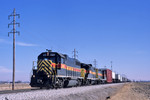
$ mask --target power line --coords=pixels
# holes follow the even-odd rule
[[[94,65],[95,69],[97,65],[97,62],[95,58],[94,60]]]
[[[73,54],[74,54],[73,57],[75,60],[77,56],[78,57],[77,53],[78,55],[78,51],[75,50],[77,49],[74,49]]]
[[[13,21],[9,24],[8,25],[8,29],[10,25],[13,25],[13,30],[9,32],[8,33],[8,37],[10,33],[13,33],[13,79],[12,82],[13,80],[12,85],[12,90],[14,90],[15,82],[15,33],[21,34],[20,33],[20,32],[15,30],[15,25],[18,25],[19,28],[20,24],[21,23],[16,23],[15,17],[18,16],[18,18],[20,18],[20,14],[16,14],[15,7],[12,14],[8,16],[8,19],[10,19],[10,17],[13,17]]]

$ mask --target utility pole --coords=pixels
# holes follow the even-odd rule
[[[75,60],[77,56],[78,57],[77,53],[79,52],[75,50],[77,49],[74,49],[73,53],[74,54],[73,57]]]
[[[9,24],[8,25],[8,29],[10,25],[13,25],[13,30],[9,32],[8,33],[8,37],[10,33],[13,33],[13,77],[12,82],[13,80],[12,85],[12,90],[14,90],[15,84],[15,33],[21,34],[20,33],[20,32],[15,30],[15,25],[21,26],[20,25],[20,23],[16,23],[15,18],[17,15],[19,19],[20,17],[20,15],[18,14],[16,14],[15,7],[12,14],[8,16],[8,19],[10,19],[10,17],[13,17],[13,21]]]
[[[111,70],[114,70],[112,68],[112,64],[113,62],[111,60]]]
[[[96,69],[97,62],[95,58],[94,61],[94,66]]]

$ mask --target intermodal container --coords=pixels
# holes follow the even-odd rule
[[[115,72],[112,72],[112,79],[116,79],[115,76]]]
[[[124,77],[120,76],[120,82],[124,81],[123,80],[122,78]]]

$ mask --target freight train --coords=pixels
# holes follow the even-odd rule
[[[50,49],[49,51],[41,53],[38,57],[37,64],[37,68],[33,68],[33,76],[32,74],[31,79],[30,83],[31,87],[37,87],[44,88],[42,87],[51,88],[61,88],[71,86],[77,86],[90,85],[99,84],[112,83],[125,82],[129,81],[126,77],[122,77],[118,74],[116,74],[109,69],[105,68],[101,68],[101,69],[93,67],[92,64],[89,64],[83,63],[76,59],[72,58],[71,59],[68,55],[59,53],[57,52],[52,52]]]

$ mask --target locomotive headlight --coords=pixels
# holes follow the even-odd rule
[[[48,75],[47,77],[49,78],[51,76]]]
[[[35,78],[35,75],[32,76]]]

